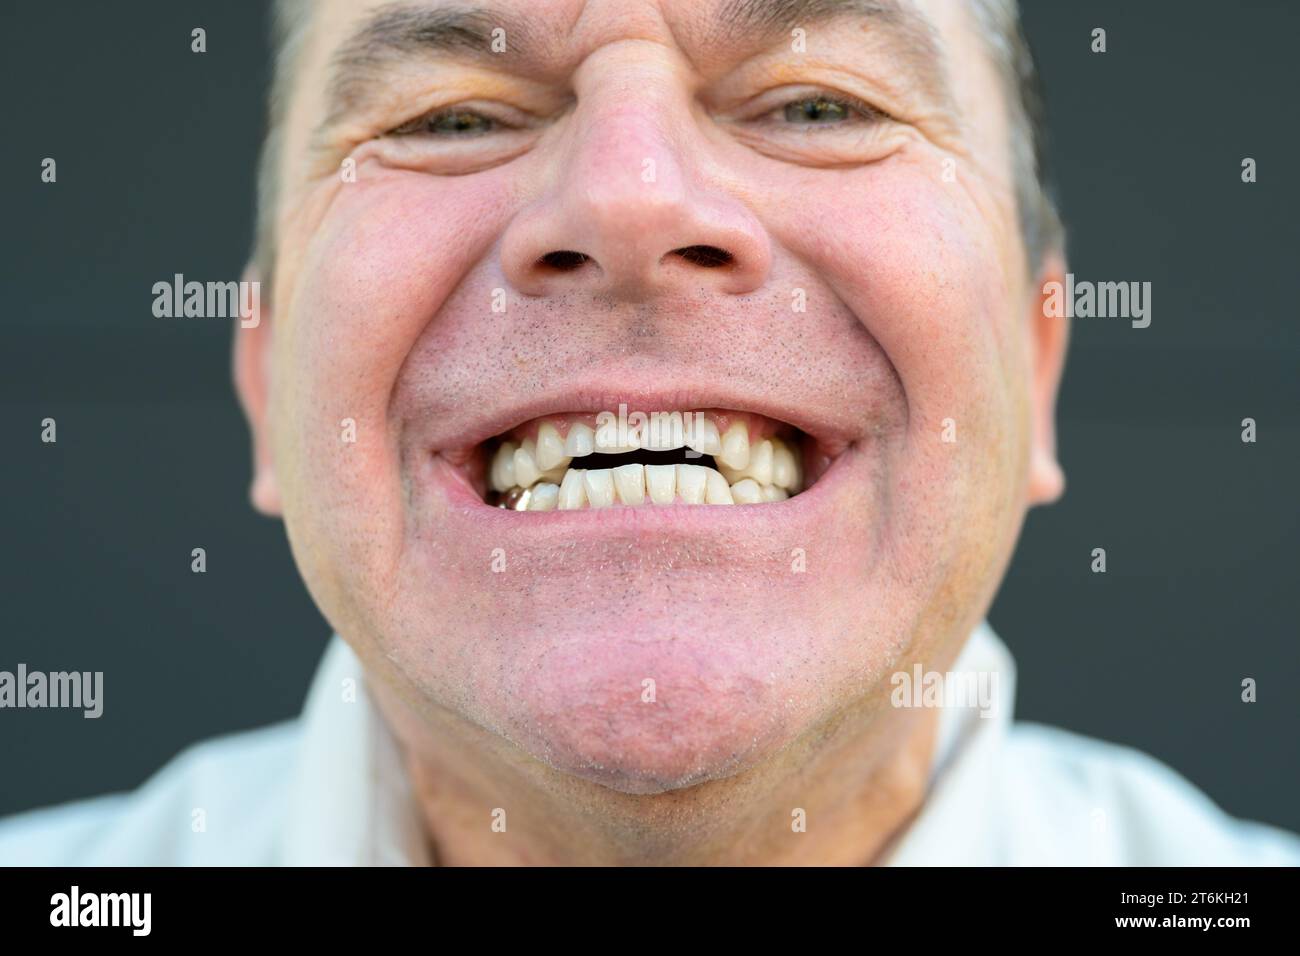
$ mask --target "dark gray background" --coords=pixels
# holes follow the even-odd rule
[[[162,321],[151,317],[152,284],[177,272],[204,279],[237,278],[250,240],[254,170],[268,70],[262,3],[158,1],[6,3],[3,15],[3,315],[0,330],[0,595],[0,669],[105,670],[105,716],[93,722],[72,711],[0,711],[0,813],[134,786],[190,741],[295,715],[328,632],[295,573],[280,524],[256,517],[247,504],[248,437],[228,385],[229,326],[220,320]],[[1082,279],[1152,281],[1153,325],[1136,331],[1123,320],[1077,319],[1059,413],[1059,439],[1070,488],[1059,506],[1034,512],[990,620],[1019,658],[1019,715],[1139,747],[1172,764],[1232,813],[1300,829],[1297,531],[1297,240],[1296,7],[1290,3],[1030,2],[1024,18],[1044,76],[1074,273]],[[58,419],[58,445],[39,442],[40,419]],[[1092,27],[1108,29],[1108,53],[1089,52]],[[190,573],[190,549],[207,548],[208,573]],[[58,160],[58,184],[38,181],[43,157]],[[1107,548],[1109,573],[1090,573],[1092,548]],[[208,53],[190,53],[192,27],[207,28]],[[1259,443],[1242,444],[1239,421],[1257,419]],[[1258,679],[1258,703],[1240,702],[1240,680]],[[1259,182],[1240,182],[1242,157],[1258,160]]]

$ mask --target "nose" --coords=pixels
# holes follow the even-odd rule
[[[523,294],[544,295],[581,289],[638,301],[668,292],[703,289],[740,296],[761,287],[771,268],[771,250],[767,233],[748,208],[717,181],[703,173],[702,147],[684,135],[670,136],[671,120],[651,107],[628,104],[587,117],[573,116],[574,130],[567,149],[557,154],[551,189],[518,213],[503,236],[501,252],[506,279]]]

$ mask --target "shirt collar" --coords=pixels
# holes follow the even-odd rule
[[[338,635],[332,637],[315,674],[302,717],[303,733],[291,787],[288,819],[281,838],[281,858],[287,866],[359,866],[426,865],[431,862],[418,807],[394,737],[367,692],[363,667],[349,646]]]
[[[944,679],[987,680],[990,692],[987,708],[953,706],[941,708],[938,735],[926,797],[912,821],[880,858],[884,866],[938,865],[995,865],[997,849],[995,790],[1002,748],[1012,722],[1016,675],[1015,664],[1009,650],[984,621],[975,630]]]
[[[317,669],[303,713],[299,753],[291,784],[288,819],[280,837],[280,861],[291,866],[346,866],[429,865],[431,860],[418,807],[394,737],[367,692],[363,667],[348,645],[336,635],[332,637]],[[944,679],[963,674],[978,680],[996,673],[986,717],[975,707],[943,707],[926,799],[912,821],[881,856],[886,865],[974,864],[994,862],[995,838],[991,825],[997,762],[1012,716],[1016,667],[1009,651],[986,623],[980,623]]]

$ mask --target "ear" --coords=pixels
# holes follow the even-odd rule
[[[260,293],[251,297],[252,312],[236,318],[233,347],[233,378],[236,392],[251,431],[253,475],[250,491],[251,504],[261,513],[273,517],[281,515],[281,501],[275,472],[268,425],[268,410],[272,371],[271,356],[272,333],[271,308],[260,303]],[[243,280],[251,284],[245,288],[259,291],[262,287],[260,273],[251,265],[244,270]]]
[[[1045,255],[1029,302],[1027,322],[1030,365],[1031,449],[1029,466],[1028,497],[1030,505],[1051,504],[1063,494],[1065,485],[1064,473],[1057,459],[1055,417],[1056,401],[1065,361],[1069,335],[1069,318],[1064,315],[1051,315],[1047,306],[1049,283],[1060,283],[1055,288],[1060,289],[1064,286],[1066,265],[1062,254],[1054,252]]]

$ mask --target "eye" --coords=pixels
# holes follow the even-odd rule
[[[820,95],[810,95],[788,102],[778,109],[784,122],[804,126],[823,126],[846,125],[864,122],[870,123],[889,118],[884,112],[864,102],[851,97]]]
[[[506,127],[505,123],[477,111],[461,108],[451,108],[436,111],[407,122],[390,131],[388,135],[399,136],[406,136],[426,133],[432,135],[453,138],[466,138],[493,132]]]
[[[806,122],[814,124],[821,124],[843,121],[851,116],[848,105],[843,102],[824,98],[798,100],[783,107],[784,118],[789,122]]]
[[[422,113],[372,137],[375,148],[393,168],[410,168],[437,175],[454,176],[480,172],[509,162],[527,151],[546,127],[549,117],[496,99],[488,100],[464,100],[449,104],[425,105]]]
[[[716,117],[739,141],[767,158],[814,168],[863,165],[885,159],[909,142],[912,129],[907,122],[867,101],[833,89],[801,85],[770,89],[737,109],[734,113],[720,112]]]

